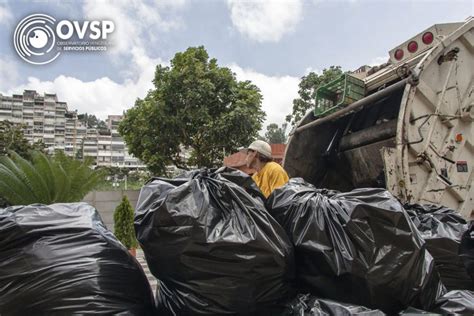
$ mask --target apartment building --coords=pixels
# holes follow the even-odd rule
[[[146,168],[137,158],[129,154],[125,144],[118,132],[118,125],[123,116],[119,115],[111,115],[106,119],[108,130],[98,130],[94,128],[88,128],[86,124],[79,120],[76,111],[69,111],[66,103],[59,101],[55,94],[47,94],[41,95],[33,90],[26,90],[21,94],[15,94],[11,96],[0,95],[0,121],[6,120],[21,125],[26,139],[32,143],[42,141],[50,152],[57,150],[63,150],[68,156],[92,157],[97,166],[110,166],[130,168]]]
[[[66,112],[65,117],[65,146],[64,151],[67,155],[72,156],[76,156],[78,150],[82,149],[82,144],[83,140],[87,134],[87,126],[77,118],[77,112]]]
[[[25,90],[23,94],[14,94],[12,97],[0,95],[0,120],[7,120],[17,124],[22,124],[25,137],[31,142],[42,141],[48,147],[60,149],[64,150],[66,141],[65,136],[67,106],[65,102],[58,101],[56,95],[52,94],[45,94],[41,96],[32,90]]]

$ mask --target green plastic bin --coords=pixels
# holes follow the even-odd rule
[[[349,74],[343,74],[338,78],[319,88],[316,93],[316,105],[314,115],[320,117],[325,116],[338,110],[358,100],[362,99],[365,95],[365,86],[363,81]]]

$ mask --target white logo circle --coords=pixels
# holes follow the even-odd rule
[[[56,21],[53,17],[43,14],[34,14],[24,18],[17,26],[14,32],[13,40],[15,49],[18,54],[21,58],[29,63],[37,65],[41,65],[49,63],[56,59],[61,53],[53,49],[55,46],[56,38],[54,30]]]

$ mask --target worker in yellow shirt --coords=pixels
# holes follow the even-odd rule
[[[288,182],[289,178],[285,170],[277,163],[272,160],[271,146],[264,141],[258,140],[251,143],[247,149],[246,163],[248,167],[255,169],[257,172],[252,177],[252,178],[260,189],[267,199],[274,189],[282,186]]]

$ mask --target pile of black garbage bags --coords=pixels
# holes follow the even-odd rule
[[[239,172],[223,168],[214,172],[205,170],[189,172],[175,179],[167,179],[155,178],[142,188],[135,214],[135,227],[137,238],[143,249],[150,270],[159,281],[157,295],[158,311],[160,315],[191,315],[196,314],[219,315],[278,315],[283,309],[287,298],[291,296],[291,284],[295,272],[293,247],[289,238],[283,229],[264,207],[265,200],[251,178]]]
[[[67,204],[16,206],[0,209],[0,315],[88,315],[92,314],[113,315],[155,315],[155,305],[152,291],[140,265],[105,226],[96,210],[86,203],[71,203]]]
[[[138,263],[105,227],[95,209],[84,203],[21,206],[0,209],[0,315],[53,314],[194,315],[406,315],[427,312],[444,314],[474,314],[474,237],[473,224],[466,221],[451,209],[433,205],[403,205],[387,191],[382,189],[359,189],[344,193],[317,188],[297,178],[276,190],[266,200],[249,176],[235,169],[221,168],[216,170],[194,170],[172,179],[154,177],[141,190],[135,213],[135,231],[149,268],[158,281],[155,298]]]
[[[142,188],[136,210],[135,229],[151,271],[159,281],[157,296],[158,311],[164,315],[215,314],[250,315],[373,315],[395,314],[408,309],[446,313],[454,311],[472,312],[474,307],[472,287],[474,281],[469,274],[469,257],[460,255],[462,236],[468,233],[468,223],[452,210],[433,206],[403,205],[384,189],[360,189],[345,193],[318,189],[300,179],[293,179],[265,200],[249,177],[238,171],[222,168],[214,171],[204,170],[189,172],[173,179],[155,178]]]

